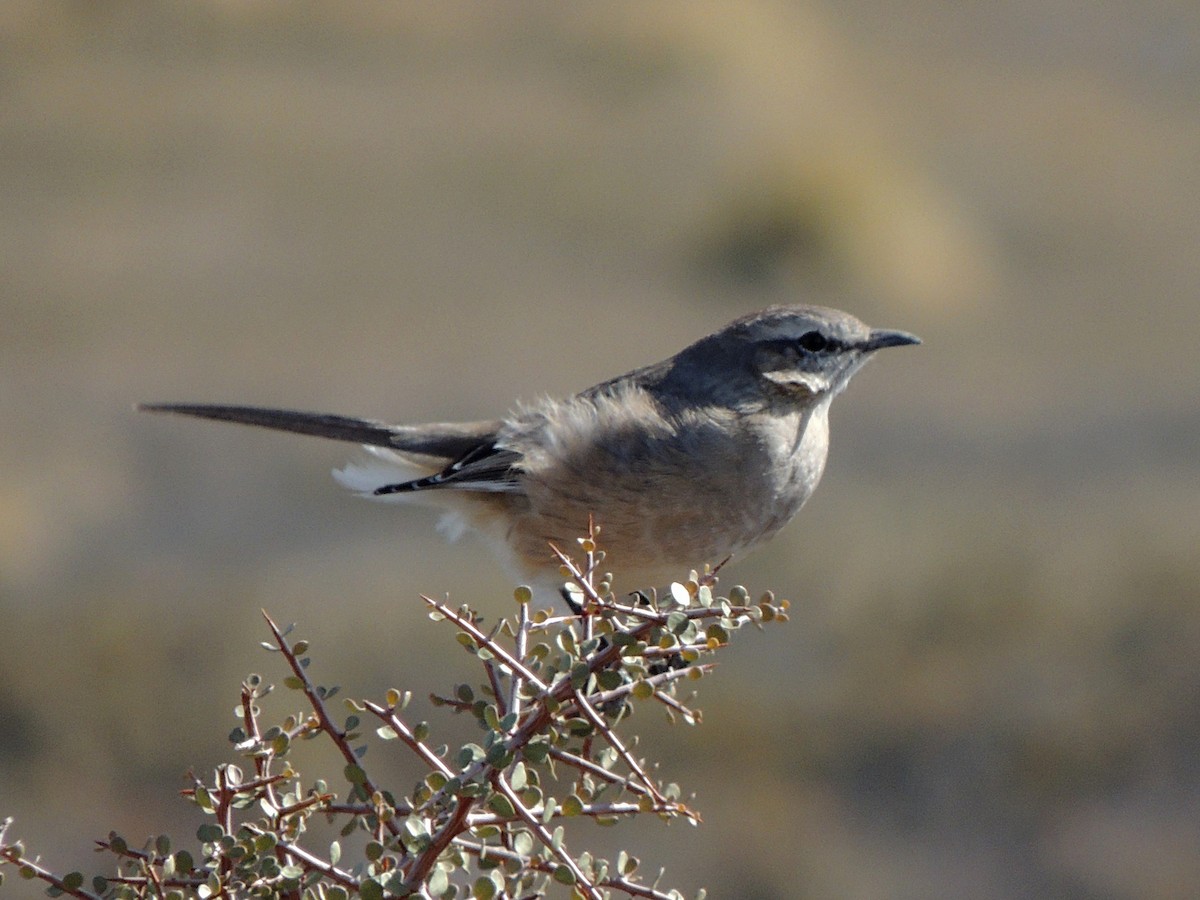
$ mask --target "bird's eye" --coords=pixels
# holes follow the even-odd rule
[[[802,349],[809,352],[820,352],[824,350],[829,346],[829,342],[824,335],[814,329],[802,335],[797,342]]]

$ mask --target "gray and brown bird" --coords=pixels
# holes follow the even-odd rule
[[[253,425],[362,444],[365,456],[333,473],[341,484],[366,496],[385,501],[423,503],[443,510],[439,528],[453,539],[469,529],[481,534],[515,577],[543,592],[557,593],[562,580],[550,543],[566,549],[588,529],[589,517],[601,526],[605,563],[625,589],[656,586],[681,577],[692,567],[738,557],[770,538],[797,513],[816,488],[825,465],[829,443],[828,414],[830,403],[876,350],[921,342],[902,331],[873,330],[848,313],[814,306],[778,306],[745,316],[664,360],[604,382],[568,398],[520,406],[504,418],[478,422],[399,425],[342,416],[242,406],[164,403],[142,405],[142,409]]]

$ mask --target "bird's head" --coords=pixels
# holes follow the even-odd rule
[[[770,308],[734,322],[716,336],[742,345],[752,372],[769,392],[779,392],[799,400],[836,395],[846,386],[852,376],[876,351],[884,348],[920,343],[919,338],[907,332],[871,329],[855,317],[840,311],[821,307],[796,306]]]

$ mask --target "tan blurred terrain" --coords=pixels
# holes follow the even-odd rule
[[[670,777],[697,791],[705,826],[604,830],[597,847],[630,846],[672,886],[740,898],[1179,898],[1200,896],[1200,6],[1167,2],[948,4],[839,3],[375,4],[16,2],[0,11],[0,815],[55,867],[94,869],[90,840],[108,833],[193,835],[198,820],[175,795],[189,766],[201,772],[226,759],[239,680],[252,670],[278,681],[258,610],[299,623],[325,679],[351,694],[445,688],[465,666],[418,610],[417,593],[446,593],[500,614],[510,587],[478,544],[442,545],[429,515],[354,501],[327,478],[344,446],[133,414],[135,400],[241,401],[405,420],[499,415],[517,399],[565,393],[668,354],[741,313],[775,302],[822,302],[924,337],[925,346],[877,361],[837,404],[826,480],[796,524],[724,579],[791,598],[792,624],[741,641],[701,691],[702,727],[652,731]],[[5,897],[42,892],[7,880]]]

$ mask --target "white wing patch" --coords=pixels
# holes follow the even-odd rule
[[[449,498],[436,491],[403,492],[380,495],[375,493],[376,489],[384,485],[426,477],[430,474],[429,468],[419,466],[396,451],[376,446],[364,445],[360,456],[339,469],[333,469],[332,476],[342,486],[369,499],[386,502],[404,502],[443,507]],[[450,543],[459,540],[471,527],[470,521],[462,511],[454,508],[444,509],[435,527]]]
[[[362,454],[339,469],[333,469],[332,476],[340,485],[363,496],[384,501],[400,501],[411,498],[411,494],[392,494],[377,496],[373,491],[384,485],[420,478],[430,474],[429,469],[420,467],[400,454],[387,448],[367,445],[362,447]]]

